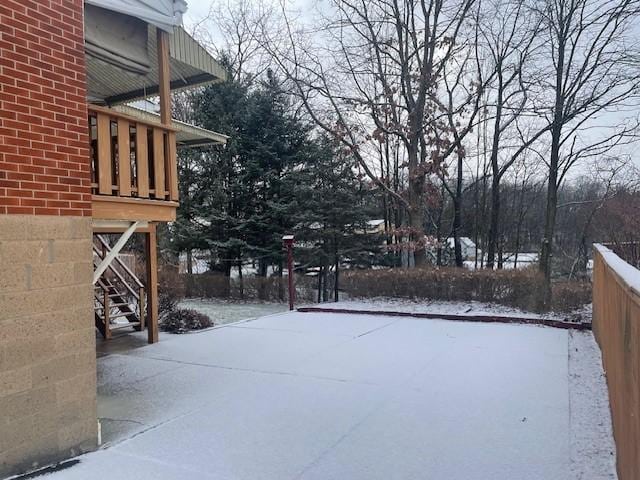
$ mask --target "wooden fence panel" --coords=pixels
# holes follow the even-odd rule
[[[617,450],[617,467],[620,480],[640,480],[640,301],[640,271],[634,269],[608,249],[600,245],[594,245],[593,297],[593,331],[602,351],[603,363],[607,378],[612,416],[614,436]]]

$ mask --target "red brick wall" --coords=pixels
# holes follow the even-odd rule
[[[86,75],[83,32],[83,0],[0,0],[0,214],[22,214],[91,216],[91,205],[86,90]]]

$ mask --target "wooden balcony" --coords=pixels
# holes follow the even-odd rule
[[[115,111],[111,109],[90,105],[89,110],[90,149],[91,167],[93,219],[115,220],[174,221],[178,204],[178,189],[176,143],[176,130],[168,125],[163,125]]]

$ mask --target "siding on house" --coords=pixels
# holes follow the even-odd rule
[[[29,471],[97,447],[95,334],[93,326],[90,167],[89,160],[82,0],[1,0],[0,5],[0,477]]]

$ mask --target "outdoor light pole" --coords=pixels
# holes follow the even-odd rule
[[[293,249],[294,235],[286,235],[282,237],[283,245],[287,251],[288,284],[289,296],[289,309],[294,310],[295,292],[293,274]]]

